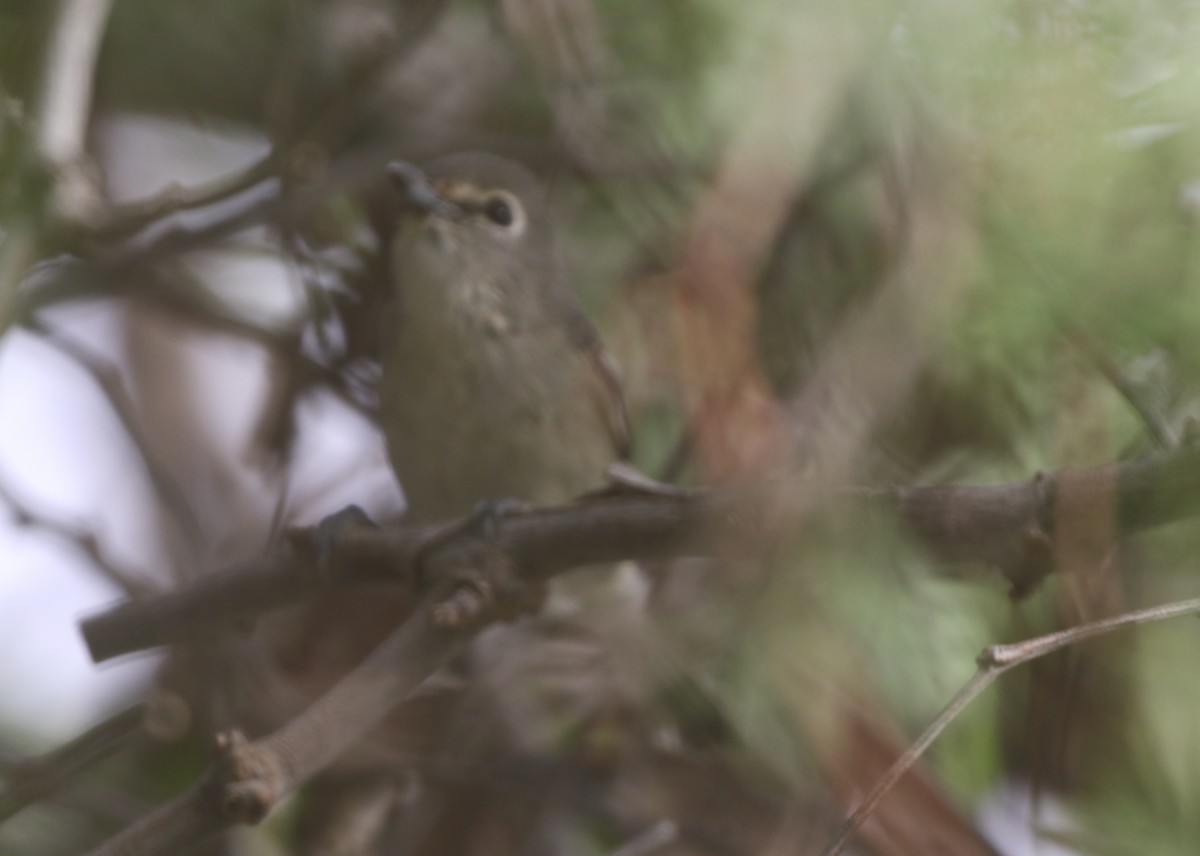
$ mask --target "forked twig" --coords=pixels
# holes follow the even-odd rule
[[[937,737],[959,714],[1001,674],[1017,665],[1042,657],[1066,647],[1128,626],[1200,613],[1200,598],[1193,598],[1123,614],[1010,644],[992,645],[985,648],[977,658],[978,670],[958,692],[916,741],[899,757],[845,822],[834,839],[822,852],[822,856],[838,856],[900,778],[907,773]]]

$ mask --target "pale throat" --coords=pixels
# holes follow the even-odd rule
[[[401,290],[400,299],[410,315],[440,325],[445,335],[501,335],[512,331],[513,326],[503,291],[496,281],[496,272],[461,250],[461,240],[448,229],[427,227],[415,237],[414,244],[405,253],[401,279],[398,285]]]

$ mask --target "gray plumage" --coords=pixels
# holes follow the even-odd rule
[[[391,458],[414,518],[427,520],[463,516],[482,499],[509,497],[537,504],[561,502],[602,485],[605,467],[624,454],[625,430],[622,402],[596,334],[575,301],[558,254],[544,192],[531,172],[508,160],[482,153],[445,156],[420,173],[401,163],[392,170],[416,209],[403,218],[392,243],[393,308],[386,324],[381,395],[382,421]]]

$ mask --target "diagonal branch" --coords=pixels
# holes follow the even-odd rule
[[[1101,374],[1126,401],[1143,422],[1152,440],[1159,449],[1170,449],[1179,444],[1178,437],[1164,416],[1148,398],[1145,391],[1126,376],[1119,365],[1094,339],[1081,329],[1067,327],[1065,331],[1068,339],[1079,348]]]
[[[222,735],[218,741],[219,760],[196,785],[92,851],[90,856],[155,856],[176,853],[206,837],[238,823],[258,823],[270,809],[369,733],[383,718],[472,637],[480,625],[447,627],[436,622],[432,603],[427,602],[357,668],[306,711],[270,735],[252,743],[237,733]]]
[[[45,755],[20,761],[12,765],[5,771],[6,785],[0,792],[0,824],[27,806],[56,792],[66,782],[97,761],[124,746],[141,727],[145,714],[143,706],[139,705],[118,713],[61,747]]]
[[[17,525],[40,529],[69,543],[82,553],[105,578],[121,587],[127,596],[136,598],[150,593],[149,586],[129,570],[120,566],[110,558],[101,543],[97,533],[87,526],[54,518],[35,509],[16,494],[6,482],[0,479],[0,500],[12,510]]]
[[[74,339],[48,326],[35,317],[28,322],[29,328],[73,361],[89,374],[105,396],[128,436],[138,451],[151,483],[164,506],[171,511],[185,541],[192,546],[202,543],[203,536],[201,524],[183,488],[153,452],[150,442],[138,423],[135,406],[116,366],[108,362]]]

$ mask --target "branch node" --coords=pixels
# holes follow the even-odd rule
[[[999,655],[998,646],[994,645],[989,645],[982,650],[976,658],[976,665],[982,670],[989,671],[995,668],[999,665]]]
[[[1057,482],[1055,476],[1040,469],[1033,475],[1032,486],[1034,501],[1034,525],[1043,533],[1048,535],[1052,532],[1054,515],[1054,504],[1056,497]]]
[[[282,770],[274,753],[248,740],[239,730],[217,733],[216,746],[218,757],[211,786],[213,798],[221,815],[233,823],[256,824],[262,820],[284,793]]]
[[[418,587],[449,593],[438,598],[433,607],[432,620],[437,626],[447,629],[460,629],[476,621],[509,620],[540,608],[544,599],[545,586],[522,580],[502,541],[500,526],[504,518],[530,510],[526,504],[509,498],[481,502],[469,517],[434,535],[421,549],[417,562]]]
[[[476,621],[495,620],[511,621],[524,614],[535,612],[540,609],[545,597],[546,585],[528,583],[520,578],[513,563],[506,555],[491,547],[484,547],[446,572],[441,584],[449,589],[449,594],[433,606],[432,619],[435,625],[447,629],[460,629]]]
[[[432,619],[436,626],[447,629],[455,629],[463,627],[481,616],[492,596],[490,588],[485,580],[462,582],[456,586],[446,598],[433,606]]]
[[[1031,520],[1020,537],[1018,557],[1012,566],[1004,567],[1005,576],[1010,583],[1009,598],[1015,602],[1022,600],[1038,587],[1044,578],[1050,574],[1054,566],[1054,544],[1052,534],[1056,481],[1053,475],[1042,470],[1037,470],[1030,481],[1032,500]]]

